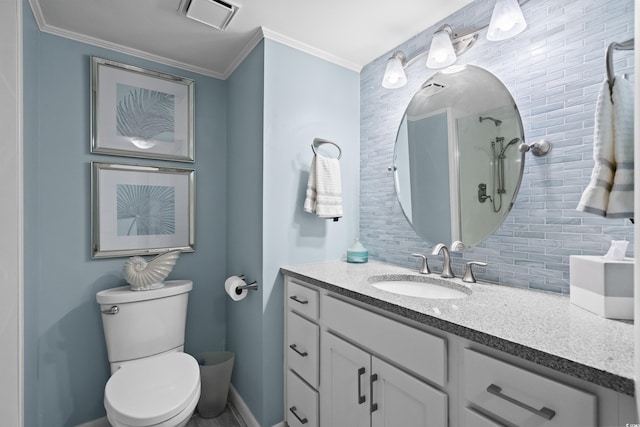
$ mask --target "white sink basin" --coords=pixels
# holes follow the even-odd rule
[[[373,287],[384,291],[407,296],[434,299],[458,299],[468,297],[471,293],[470,289],[454,282],[436,278],[406,275],[384,275],[369,277],[369,281]]]

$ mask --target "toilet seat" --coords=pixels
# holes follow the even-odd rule
[[[106,385],[105,390],[104,405],[110,420],[122,425],[134,427],[151,426],[160,424],[178,415],[189,407],[195,407],[200,394],[200,373],[197,361],[191,356],[185,353],[175,352],[142,360],[123,366],[111,376]]]

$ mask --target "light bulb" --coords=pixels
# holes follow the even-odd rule
[[[444,26],[434,34],[431,44],[427,61],[427,67],[434,69],[444,68],[455,63],[457,57],[452,44],[450,27]]]
[[[404,71],[404,67],[403,63],[405,59],[405,55],[401,52],[396,52],[388,61],[383,78],[382,87],[389,89],[393,89],[401,87],[407,83],[407,79]]]
[[[500,41],[514,36],[523,31],[527,25],[517,0],[496,0],[489,27],[487,31],[487,39],[491,41]]]

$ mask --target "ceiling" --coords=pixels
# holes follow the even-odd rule
[[[359,72],[363,66],[468,4],[473,0],[318,0],[232,0],[240,8],[224,32],[185,17],[178,13],[181,0],[29,0],[40,29],[46,32],[100,46],[225,80],[264,36]]]

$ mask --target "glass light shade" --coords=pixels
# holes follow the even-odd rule
[[[393,89],[403,87],[407,83],[407,79],[401,59],[395,55],[388,60],[383,79],[382,87],[388,89]]]
[[[487,39],[491,41],[500,41],[514,36],[522,32],[526,28],[527,24],[525,20],[521,9],[517,0],[496,0],[496,2],[487,33]]]
[[[433,69],[438,69],[447,67],[455,63],[457,56],[453,47],[450,33],[445,29],[441,29],[434,34],[431,44],[427,60],[427,67]]]

